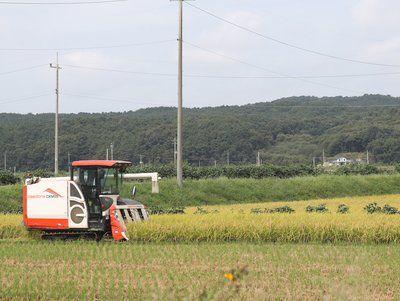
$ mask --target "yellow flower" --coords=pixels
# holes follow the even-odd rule
[[[234,275],[231,273],[226,273],[224,274],[224,278],[225,278],[230,281],[233,281],[234,279]]]

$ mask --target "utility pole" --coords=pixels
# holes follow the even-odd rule
[[[230,155],[228,150],[227,155],[227,165],[230,165]]]
[[[323,167],[325,164],[325,151],[323,148],[322,155]]]
[[[71,165],[70,167],[71,163],[71,156],[69,152],[68,153],[68,172],[70,173],[71,169]]]
[[[56,69],[56,87],[55,91],[56,95],[56,101],[55,122],[55,149],[54,168],[54,173],[57,177],[58,171],[58,129],[59,123],[58,119],[59,109],[59,71],[61,68],[59,65],[58,57],[58,53],[57,51],[56,59],[56,63],[55,65],[51,63],[50,62],[50,67]]]
[[[317,168],[316,167],[316,159],[317,158],[313,157],[313,169]]]
[[[260,166],[261,164],[260,156],[260,152],[258,150],[257,155],[257,166]]]
[[[369,166],[369,151],[367,149],[367,163]]]
[[[217,167],[217,160],[214,160],[214,167]]]
[[[178,99],[177,122],[177,183],[179,187],[183,187],[183,139],[182,126],[182,122],[183,90],[183,0],[179,0],[179,18],[178,41]]]
[[[106,160],[109,160],[109,150],[107,147],[106,152]]]
[[[110,146],[111,158],[111,160],[114,160],[114,143],[112,142]]]
[[[4,154],[4,170],[7,170],[7,151],[5,151]]]
[[[174,165],[176,164],[177,160],[177,140],[178,139],[174,138],[174,156],[173,154]]]
[[[143,156],[142,155],[138,155],[140,156],[140,163],[139,161],[140,166],[143,166]]]

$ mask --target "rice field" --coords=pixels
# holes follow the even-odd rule
[[[184,214],[152,215],[149,222],[128,224],[129,243],[82,241],[42,241],[33,233],[28,233],[22,225],[22,215],[0,215],[0,300],[270,300],[400,300],[400,291],[395,287],[400,280],[400,255],[397,244],[400,240],[400,215],[368,214],[362,209],[368,204],[375,202],[382,206],[386,204],[400,208],[400,195],[324,199],[308,201],[260,203],[195,207],[187,208]],[[306,213],[306,206],[317,206],[326,203],[327,213]],[[295,213],[265,213],[266,210],[289,205]],[[340,203],[349,206],[349,212],[345,214],[336,213]]]
[[[273,300],[400,300],[400,292],[397,288],[400,278],[400,255],[397,245],[268,244],[243,243],[212,243],[192,244],[172,243],[130,244],[106,242],[97,243],[85,241],[64,242],[0,240],[0,300]]]
[[[171,241],[192,242],[209,241],[207,242],[236,241],[259,242],[279,242],[283,243],[292,242],[333,242],[382,243],[400,242],[400,215],[374,214],[368,214],[362,209],[369,203],[376,202],[382,206],[386,204],[400,208],[400,195],[387,195],[389,196],[344,198],[294,202],[245,204],[225,206],[215,206],[201,207],[201,209],[191,208],[187,210],[187,214],[181,215],[169,215],[153,216],[149,223],[130,224],[128,230],[130,238],[137,241]],[[255,209],[262,210],[275,208],[280,206],[289,206],[294,209],[295,213],[250,213]],[[310,205],[316,206],[322,203],[330,210],[326,213],[307,213],[305,208]],[[345,214],[337,213],[338,206],[343,203],[349,206],[349,213]]]
[[[357,197],[289,202],[282,202],[208,206],[187,208],[185,214],[152,215],[149,222],[128,224],[128,235],[132,242],[264,242],[297,243],[311,242],[332,243],[346,242],[357,243],[400,243],[400,215],[374,214],[367,214],[363,209],[367,204],[375,202],[382,206],[386,204],[400,208],[400,195],[387,195],[383,196]],[[0,238],[31,239],[35,236],[28,235],[21,225],[21,215],[4,215],[0,220]],[[292,213],[252,213],[274,208],[280,206],[289,206],[296,211]],[[327,205],[328,213],[307,213],[305,209],[308,206],[316,206],[322,203]],[[340,204],[346,204],[349,208],[349,212],[345,214],[336,213]]]

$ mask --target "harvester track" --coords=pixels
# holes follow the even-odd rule
[[[45,232],[47,231],[41,233],[41,239],[46,240],[54,240],[83,239],[100,241],[104,238],[106,241],[108,236],[106,237],[107,233],[90,231],[78,231],[64,232],[66,231],[60,232],[56,232],[50,231],[52,232]]]

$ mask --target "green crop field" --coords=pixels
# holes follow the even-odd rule
[[[400,280],[400,255],[397,245],[263,244],[228,243],[176,244],[134,244],[82,242],[56,242],[18,241],[2,240],[0,244],[0,279],[1,283],[0,300],[195,300],[264,300],[268,299],[317,300],[395,300],[400,298],[400,292],[396,286]]]

